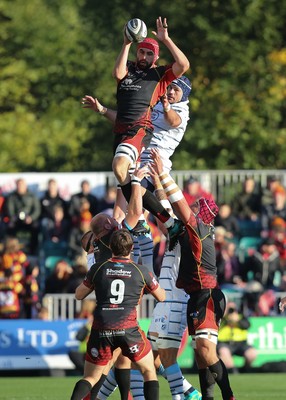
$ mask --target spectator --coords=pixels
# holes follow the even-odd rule
[[[219,207],[219,212],[215,219],[214,223],[216,227],[220,226],[224,227],[226,232],[225,234],[227,239],[239,239],[239,233],[240,229],[238,221],[236,217],[235,217],[229,204],[224,203]]]
[[[40,200],[32,193],[28,190],[26,181],[21,178],[16,180],[16,190],[8,195],[5,208],[7,215],[7,233],[16,237],[21,232],[29,233],[30,236],[27,245],[27,250],[32,254],[36,254],[38,242],[38,232],[39,220],[41,212]]]
[[[69,256],[73,261],[77,256],[81,256],[83,255],[83,251],[81,243],[81,239],[84,234],[90,229],[91,215],[89,212],[85,212],[81,217],[80,221],[78,225],[73,227],[70,233],[68,245],[70,252]]]
[[[69,236],[71,225],[70,220],[65,217],[64,211],[63,207],[59,205],[55,205],[52,211],[52,218],[47,218],[43,220],[42,229],[42,234],[43,242],[62,243],[67,244]]]
[[[117,192],[117,188],[114,186],[112,186],[107,188],[105,196],[99,200],[98,207],[98,211],[96,212],[103,212],[109,214],[111,217],[113,214],[113,210],[115,203]]]
[[[19,318],[21,309],[20,304],[19,296],[23,289],[21,282],[14,277],[13,272],[13,261],[12,257],[7,254],[0,254],[0,297],[1,299],[0,304],[0,319],[15,319]]]
[[[81,190],[79,193],[72,195],[70,202],[69,209],[69,214],[72,219],[73,223],[76,224],[80,219],[80,215],[82,211],[82,201],[80,200],[84,199],[88,201],[90,206],[89,209],[93,217],[97,213],[98,205],[98,199],[91,193],[91,189],[90,184],[87,180],[83,180],[81,183]]]
[[[86,256],[82,255],[83,256],[77,256],[73,264],[73,273],[70,280],[67,288],[67,292],[70,293],[74,293],[76,288],[83,280],[88,270],[86,260]]]
[[[57,181],[54,179],[49,179],[47,189],[44,195],[41,200],[41,220],[44,225],[46,224],[46,218],[49,222],[49,220],[54,220],[54,211],[55,207],[60,207],[64,210],[64,214],[66,217],[67,208],[67,204],[66,202],[59,194]]]
[[[191,175],[187,181],[185,182],[184,187],[183,193],[189,206],[192,204],[197,200],[202,197],[209,200],[214,200],[212,194],[204,190],[201,185],[198,179],[194,177]]]
[[[276,271],[281,272],[280,261],[279,253],[275,244],[275,240],[272,238],[268,238],[263,240],[263,241],[257,250],[251,255],[246,260],[245,265],[243,269],[243,280],[246,282],[253,280],[260,283],[264,289],[280,289],[276,287],[274,280]]]
[[[27,263],[27,256],[23,250],[22,251],[22,246],[19,241],[16,237],[7,237],[4,243],[3,251],[3,255],[11,260],[11,269],[13,276],[13,281],[20,282],[23,278],[25,274],[25,270]]]
[[[38,313],[38,308],[37,310],[39,299],[39,286],[37,280],[39,273],[39,269],[38,265],[29,260],[26,266],[25,271],[25,275],[22,280],[23,290],[21,294],[22,312],[21,318],[32,319],[36,317]]]
[[[276,187],[280,186],[281,184],[280,180],[275,176],[271,176],[267,177],[267,187],[262,190],[261,203],[262,207],[266,207],[272,204],[273,204],[273,194],[276,189]]]
[[[280,261],[281,267],[285,274],[286,268],[286,222],[283,218],[277,217],[276,217],[272,220],[271,229],[269,236],[273,238],[278,251],[280,256]]]
[[[262,228],[265,236],[269,235],[269,230],[270,232],[272,222],[274,218],[281,217],[286,223],[286,191],[283,186],[279,185],[275,189],[273,193],[273,203],[263,207],[261,219],[262,223]]]
[[[236,253],[236,244],[232,242],[225,242],[222,246],[219,252],[218,251],[216,257],[217,265],[218,281],[222,289],[225,288],[243,288],[244,284],[241,277],[242,271],[242,266]]]
[[[227,306],[225,314],[221,322],[218,339],[218,344],[217,348],[219,356],[220,356],[229,372],[237,372],[234,362],[233,356],[236,355],[244,358],[244,362],[243,371],[249,372],[251,366],[257,356],[257,352],[255,348],[251,346],[247,343],[248,331],[250,327],[250,322],[248,318],[244,316],[239,312],[235,303],[231,302],[227,304]]]
[[[56,264],[52,273],[46,280],[45,283],[45,288],[44,293],[67,293],[68,291],[68,286],[71,280],[71,279],[73,272],[71,265],[66,261],[64,260],[59,260]]]
[[[242,190],[239,194],[235,196],[234,200],[232,202],[232,206],[233,214],[240,220],[245,220],[256,221],[260,218],[261,204],[261,194],[258,189],[256,183],[254,179],[249,177],[245,179],[243,185]]]
[[[5,219],[5,197],[2,192],[2,188],[0,188],[0,240],[3,240],[5,237],[6,232]]]

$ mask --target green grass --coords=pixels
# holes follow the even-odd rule
[[[74,385],[79,377],[64,377],[59,378],[53,377],[38,377],[8,378],[0,378],[0,400],[65,400],[69,399]],[[230,376],[231,385],[238,400],[262,400],[270,399],[272,400],[285,398],[285,374],[280,373],[274,374],[243,374]],[[166,400],[171,398],[167,383],[163,378],[159,378],[160,384],[160,399]],[[194,386],[198,387],[198,375],[184,375]],[[110,398],[112,400],[119,400],[120,398],[117,390]],[[215,395],[215,399],[221,399],[220,391],[216,387]]]

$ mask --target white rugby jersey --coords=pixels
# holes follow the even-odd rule
[[[163,163],[164,170],[169,171],[171,170],[172,164],[170,158],[182,139],[186,129],[189,118],[189,105],[188,107],[189,100],[172,104],[171,103],[171,108],[178,113],[181,119],[181,123],[177,128],[172,128],[167,122],[164,117],[163,106],[161,102],[157,103],[152,112],[152,124],[154,125],[154,129],[150,143],[147,149],[144,150],[141,154],[141,163],[144,164],[150,161],[150,149],[154,148],[158,149]]]
[[[160,286],[165,289],[166,293],[166,298],[165,302],[173,302],[188,303],[189,295],[185,293],[185,291],[176,287],[176,281],[178,276],[180,260],[181,256],[181,248],[180,244],[177,244],[174,250],[170,251],[166,251],[163,259],[161,268],[160,272],[159,281]]]

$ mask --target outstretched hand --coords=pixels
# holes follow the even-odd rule
[[[157,173],[155,174],[160,175],[163,171],[163,163],[158,150],[153,148],[152,150],[151,148],[151,157],[153,161],[152,160],[151,169],[152,173]]]
[[[168,34],[168,28],[167,19],[165,18],[164,17],[163,22],[161,17],[158,17],[156,21],[157,29],[157,33],[156,31],[152,31],[152,32],[156,37],[158,40],[163,41],[167,39],[168,39],[169,35]]]
[[[140,181],[144,178],[150,175],[150,172],[148,168],[148,165],[146,165],[140,168],[140,163],[138,163],[137,162],[136,167],[133,173],[133,176],[137,178],[137,180],[141,180]]]
[[[89,108],[95,111],[96,112],[100,113],[103,109],[104,108],[100,102],[99,102],[97,98],[93,98],[92,96],[86,95],[82,98],[83,109],[84,108]]]

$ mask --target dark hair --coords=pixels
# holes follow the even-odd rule
[[[112,233],[110,240],[110,247],[113,254],[113,255],[118,256],[128,256],[130,253],[132,249],[133,245],[133,240],[131,235],[127,229],[121,229]]]

